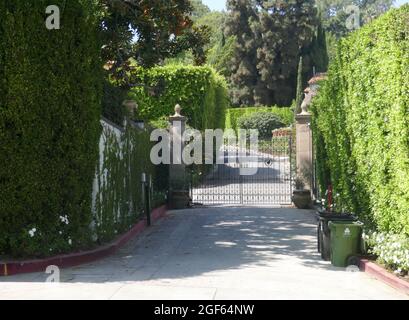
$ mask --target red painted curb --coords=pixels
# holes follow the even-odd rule
[[[360,269],[365,272],[377,279],[408,295],[409,295],[409,282],[399,278],[377,264],[365,259],[360,259]]]
[[[92,262],[113,254],[117,250],[124,245],[131,239],[139,234],[147,228],[146,220],[143,220],[138,223],[129,231],[110,244],[101,247],[93,250],[70,254],[61,255],[44,259],[39,259],[24,261],[12,261],[4,263],[0,263],[0,277],[26,273],[41,272],[45,272],[46,268],[51,265],[55,265],[60,268],[64,268],[76,266],[83,264]],[[167,210],[167,206],[162,206],[152,211],[151,217],[152,223],[166,216]]]

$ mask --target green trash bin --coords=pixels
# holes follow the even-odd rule
[[[359,222],[352,222],[332,221],[328,223],[331,233],[331,261],[333,266],[340,267],[348,267],[349,259],[361,253],[361,244],[363,224]]]

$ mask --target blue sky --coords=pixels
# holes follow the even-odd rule
[[[210,9],[214,10],[223,11],[221,10],[225,9],[225,5],[226,1],[224,0],[202,0],[203,3],[207,5]]]
[[[225,9],[225,5],[226,1],[224,0],[202,0],[209,8],[213,10],[217,10],[221,11],[221,10]],[[409,0],[397,0],[395,4],[395,5],[399,6],[405,3],[408,3],[409,1]]]
[[[395,4],[396,5],[400,6],[401,5],[405,3],[408,3],[409,1],[409,0],[397,0]]]

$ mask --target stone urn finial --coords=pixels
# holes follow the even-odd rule
[[[308,108],[312,101],[312,95],[311,88],[309,87],[304,90],[304,98],[301,105],[301,115],[309,115]]]
[[[179,104],[176,104],[175,109],[175,113],[174,117],[180,117],[182,116],[181,113],[182,108],[181,107]]]
[[[128,113],[131,118],[135,116],[137,112],[138,108],[138,107],[137,103],[133,100],[125,100],[123,103],[123,105],[126,109]]]

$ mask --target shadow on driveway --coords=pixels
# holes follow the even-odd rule
[[[221,272],[225,275],[233,270],[238,271],[246,269],[246,272],[277,273],[298,274],[310,269],[320,269],[332,271],[344,271],[344,269],[332,268],[329,263],[321,261],[320,257],[316,250],[316,219],[313,211],[304,211],[293,209],[227,207],[203,208],[171,212],[168,217],[112,256],[92,264],[61,270],[61,282],[99,283],[125,281],[146,281],[179,279],[196,277],[215,272]],[[0,282],[43,282],[49,276],[45,274],[32,274],[0,278]]]

